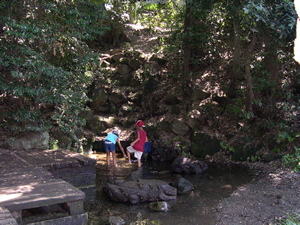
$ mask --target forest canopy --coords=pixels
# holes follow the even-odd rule
[[[103,0],[27,0],[23,1],[11,0],[2,0],[0,4],[0,49],[1,125],[2,129],[18,134],[19,132],[30,131],[51,130],[56,126],[64,133],[73,133],[85,126],[85,119],[79,115],[88,107],[88,91],[95,78],[93,72],[99,69],[100,57],[102,53],[96,46],[119,46],[124,40],[129,42],[124,35],[124,23],[139,23],[149,28],[155,36],[155,27],[167,29],[169,33],[168,38],[160,40],[160,48],[152,50],[165,54],[177,55],[181,74],[170,70],[162,74],[163,79],[176,80],[181,78],[183,89],[191,87],[193,78],[200,71],[210,66],[222,64],[226,71],[227,77],[221,88],[230,102],[224,110],[249,122],[254,121],[259,118],[263,127],[278,130],[277,141],[293,142],[298,138],[298,126],[300,83],[298,65],[293,58],[293,42],[295,38],[297,16],[292,0],[253,0],[249,1],[237,0],[216,1],[206,0],[165,1],[161,4],[141,1],[119,1],[107,2]],[[219,76],[220,81],[224,78]]]

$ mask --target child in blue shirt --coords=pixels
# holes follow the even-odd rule
[[[112,133],[109,133],[105,139],[104,144],[105,149],[107,156],[107,164],[109,167],[110,163],[110,154],[112,151],[113,160],[113,164],[115,168],[117,166],[116,161],[115,146],[116,142],[117,142],[122,152],[124,157],[127,158],[125,154],[124,150],[120,142],[119,135],[118,131],[114,130],[113,129]]]

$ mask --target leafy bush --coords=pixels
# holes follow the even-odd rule
[[[288,218],[281,220],[279,224],[282,225],[299,225],[300,223],[300,214],[298,213],[293,213],[291,214],[287,214],[287,216]]]
[[[286,167],[292,168],[295,171],[299,171],[300,169],[300,148],[297,148],[295,145],[294,149],[295,147],[295,152],[291,154],[287,154],[284,156],[283,157],[283,165]]]
[[[80,111],[84,110],[84,106],[87,100],[87,86],[91,83],[92,77],[86,75],[86,71],[94,68],[97,63],[97,55],[90,51],[85,41],[92,40],[102,35],[104,29],[100,25],[104,15],[103,5],[80,0],[70,2],[45,0],[47,1],[31,1],[27,2],[13,1],[5,1],[0,3],[1,19],[0,60],[0,100],[9,106],[3,114],[5,122],[2,126],[15,131],[21,131],[49,129],[54,125],[59,127],[64,133],[71,133],[85,124],[79,116]]]

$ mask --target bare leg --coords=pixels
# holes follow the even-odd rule
[[[106,151],[107,157],[106,161],[107,159],[107,165],[110,166],[110,151]]]
[[[138,167],[141,167],[142,163],[141,165],[141,159],[137,159],[138,165]]]
[[[127,155],[129,164],[131,164],[130,152],[127,150],[125,151],[127,151]]]
[[[116,161],[116,154],[114,150],[112,153],[113,160],[113,164],[115,168],[117,166]]]
[[[124,151],[124,149],[121,149],[122,153],[123,153],[123,157],[127,158],[125,157],[127,157]]]

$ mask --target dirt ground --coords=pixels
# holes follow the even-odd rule
[[[280,161],[275,161],[270,163],[247,163],[247,167],[255,173],[253,181],[248,184],[243,186],[233,193],[232,193],[230,197],[221,202],[216,209],[218,213],[218,225],[253,224],[284,224],[291,214],[293,219],[297,221],[289,224],[300,224],[299,214],[300,212],[300,173],[279,167]]]

